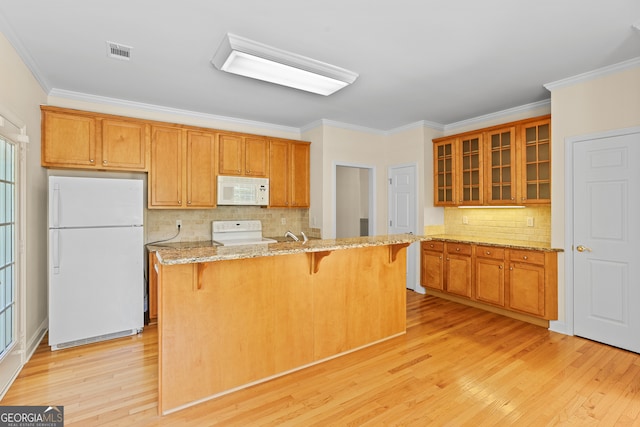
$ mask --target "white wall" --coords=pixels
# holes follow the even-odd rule
[[[552,169],[551,240],[552,246],[570,250],[571,242],[565,242],[565,229],[572,227],[572,222],[565,222],[565,188],[567,184],[565,180],[565,141],[571,137],[593,134],[610,130],[640,126],[640,59],[631,62],[631,67],[622,67],[620,71],[603,71],[602,75],[584,79],[576,78],[574,82],[569,81],[552,89],[551,107],[552,121],[552,153],[553,165]],[[566,296],[565,269],[571,267],[564,262],[565,257],[560,253],[559,262],[559,322],[566,322],[565,309],[567,303]],[[558,330],[562,329],[563,325],[557,325]]]
[[[354,237],[359,236],[360,230],[359,222],[361,217],[360,210],[360,199],[362,189],[360,183],[360,169],[352,167],[338,166],[336,170],[336,238]]]
[[[46,94],[5,37],[0,32],[0,57],[2,61],[0,68],[0,102],[3,108],[9,111],[26,124],[30,143],[26,144],[26,235],[25,242],[26,264],[26,321],[25,330],[28,355],[39,344],[39,340],[47,327],[47,281],[46,264],[47,220],[46,216],[47,208],[46,204],[47,184],[46,172],[40,165],[40,104],[46,103]]]

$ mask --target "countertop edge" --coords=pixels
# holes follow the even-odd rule
[[[430,240],[425,236],[406,234],[339,239],[328,239],[310,240],[306,243],[298,242],[282,242],[270,244],[263,247],[245,246],[224,247],[224,246],[212,247],[174,248],[168,248],[157,245],[147,245],[149,250],[155,252],[159,263],[163,265],[174,265],[211,262],[273,256],[341,250],[347,249],[402,244]]]
[[[426,241],[436,241],[462,243],[489,246],[517,249],[534,250],[549,252],[564,252],[564,249],[560,248],[554,248],[547,244],[543,243],[524,241],[501,239],[489,239],[469,236],[447,235],[432,235],[427,237]]]

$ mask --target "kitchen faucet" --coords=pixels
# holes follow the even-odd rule
[[[291,237],[295,242],[299,241],[299,237],[298,239],[292,232],[288,230],[285,234],[284,237]]]

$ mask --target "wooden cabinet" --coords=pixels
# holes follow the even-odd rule
[[[437,206],[477,205],[482,204],[484,195],[483,177],[483,133],[477,133],[443,140],[434,144],[434,164],[435,202]]]
[[[421,242],[421,285],[426,288],[437,289],[435,290],[444,291],[444,243],[435,241]]]
[[[505,306],[505,249],[497,247],[477,245],[475,252],[475,299],[487,303],[503,307]]]
[[[306,142],[278,139],[271,139],[269,147],[270,158],[269,162],[270,196],[269,207],[290,207],[294,208],[309,207],[310,201],[310,143]]]
[[[454,171],[454,165],[456,156],[457,140],[454,138],[435,142],[434,143],[434,183],[435,187],[434,192],[434,204],[437,206],[453,206],[457,204],[457,193],[455,192]]]
[[[550,119],[544,119],[524,124],[520,126],[521,162],[522,168],[520,177],[521,189],[521,203],[526,204],[549,204],[551,199],[551,151],[550,140],[551,136]]]
[[[218,138],[219,175],[230,175],[260,177],[267,177],[269,172],[269,143],[266,137],[250,135],[219,133]]]
[[[216,206],[215,191],[215,134],[173,127],[155,126],[152,129],[151,156],[151,170],[148,187],[149,191],[149,208],[211,208]]]
[[[421,283],[426,289],[444,297],[451,295],[453,299],[462,297],[459,301],[483,307],[490,305],[503,314],[518,313],[526,315],[525,317],[549,320],[557,319],[557,252],[551,251],[517,249],[491,245],[469,244],[447,241],[426,241],[421,243]],[[444,253],[444,262],[440,258]]]
[[[434,206],[489,205],[527,205],[550,204],[551,175],[550,142],[550,116],[543,116],[437,139],[434,140]]]
[[[547,319],[557,319],[557,287],[556,283],[557,269],[557,259],[555,253],[512,249],[510,253],[508,294],[509,298],[508,308]]]
[[[472,248],[470,244],[454,243],[448,241],[445,245],[445,290],[449,293],[468,298],[472,298]]]
[[[509,205],[517,203],[519,190],[516,177],[517,170],[516,141],[516,129],[514,125],[507,127],[493,130],[486,132],[486,152],[484,160],[485,164],[485,201],[487,205]]]
[[[136,171],[147,171],[149,146],[149,125],[142,121],[80,111],[42,106],[42,166],[51,167],[103,170]]]

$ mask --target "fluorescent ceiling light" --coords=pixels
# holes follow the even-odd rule
[[[229,33],[222,42],[211,61],[216,68],[223,71],[273,83],[298,89],[323,95],[329,95],[341,89],[354,82],[358,74],[345,69],[272,47]]]

